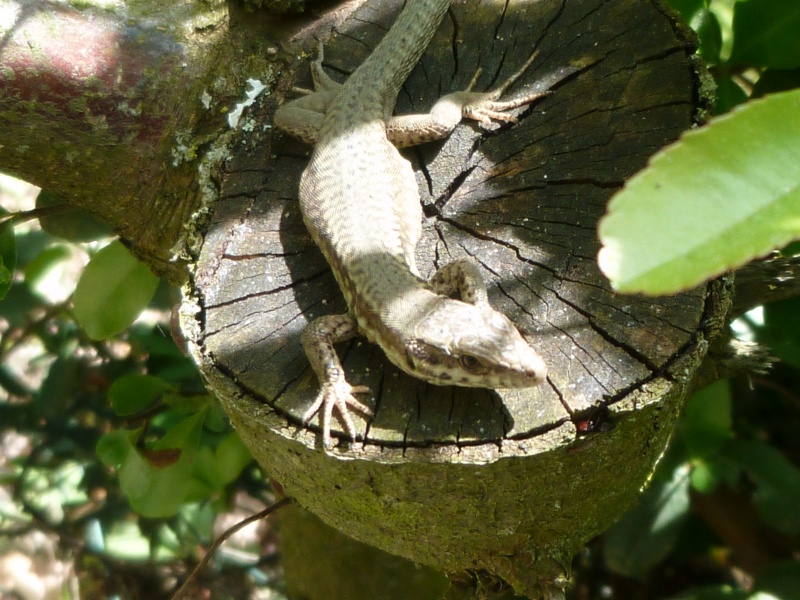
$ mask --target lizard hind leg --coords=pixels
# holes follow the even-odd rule
[[[343,85],[334,80],[327,74],[322,66],[324,58],[324,45],[322,41],[319,41],[317,58],[313,62],[311,66],[311,73],[315,91],[319,92],[323,91],[328,92],[337,92]]]
[[[311,145],[315,145],[326,113],[342,86],[325,73],[321,63],[324,57],[323,47],[320,41],[317,59],[312,63],[311,72],[314,90],[297,87],[293,87],[293,91],[304,95],[279,107],[274,116],[273,123],[275,127]]]

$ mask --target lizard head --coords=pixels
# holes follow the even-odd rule
[[[546,367],[541,357],[533,350],[506,316],[487,305],[475,305],[456,300],[441,298],[440,302],[418,322],[413,335],[406,343],[406,353],[415,376],[438,385],[453,385],[469,387],[502,388],[522,388],[535,386],[543,382],[546,376]]]

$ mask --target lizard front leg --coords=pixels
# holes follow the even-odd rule
[[[483,126],[489,126],[493,121],[516,122],[516,117],[505,112],[528,104],[541,97],[548,95],[549,91],[529,92],[503,102],[499,99],[511,85],[522,75],[535,60],[537,53],[533,53],[521,67],[494,90],[487,92],[471,92],[480,73],[479,68],[466,90],[448,94],[437,101],[428,114],[401,115],[392,117],[387,124],[387,137],[398,149],[447,137],[464,118],[475,120]]]
[[[332,415],[334,408],[338,410],[352,441],[356,438],[355,426],[349,411],[351,406],[369,417],[373,416],[372,410],[355,398],[354,394],[371,393],[367,386],[360,385],[352,386],[346,380],[344,371],[333,344],[351,339],[358,333],[357,321],[348,314],[320,316],[309,324],[301,336],[301,342],[311,365],[319,380],[320,390],[313,404],[303,416],[303,421],[307,422],[321,409],[321,423],[324,447],[329,448],[331,444],[330,428]]]

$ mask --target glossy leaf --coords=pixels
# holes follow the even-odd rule
[[[700,41],[699,53],[707,63],[715,64],[719,62],[722,45],[722,34],[721,27],[714,12],[705,7],[694,15],[690,22],[691,27],[696,31]]]
[[[599,254],[600,267],[618,291],[630,293],[668,294],[687,289],[800,237],[800,161],[796,150],[800,145],[800,91],[792,91],[751,102],[714,120],[706,127],[688,132],[680,141],[654,156],[649,167],[632,178],[610,202],[607,215],[600,222],[599,233],[603,246]]]
[[[734,5],[733,29],[734,43],[729,63],[738,65],[745,64],[780,69],[791,69],[800,67],[800,4],[795,0],[741,0]]]
[[[77,319],[92,339],[105,339],[122,331],[132,323],[147,305],[152,297],[159,280],[118,241],[114,241],[96,254],[86,267],[79,281],[73,298],[75,315]]]

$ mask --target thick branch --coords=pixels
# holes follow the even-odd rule
[[[116,230],[155,270],[175,274],[181,269],[170,265],[170,249],[178,242],[186,218],[197,208],[197,165],[177,157],[183,144],[185,156],[196,149],[196,130],[209,113],[198,100],[225,38],[208,32],[221,32],[228,13],[210,4],[161,4],[153,14],[143,14],[139,6],[129,6],[124,13],[89,7],[79,10],[67,5],[39,0],[22,3],[0,2],[0,80],[0,121],[4,135],[0,147],[0,169],[39,185],[72,203],[92,211]]]
[[[763,260],[751,263],[736,272],[735,277],[735,293],[732,314],[735,318],[753,307],[771,302],[800,296],[800,254],[784,255],[776,252]]]

